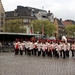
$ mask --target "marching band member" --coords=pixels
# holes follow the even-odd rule
[[[74,41],[71,46],[72,57],[74,57],[75,45]]]
[[[53,51],[53,56],[55,56],[55,42],[53,42],[53,50],[52,53]]]
[[[44,43],[46,42],[43,42],[42,47],[42,56],[45,57],[45,52],[47,48],[46,44]]]
[[[19,44],[17,40],[14,42],[15,54],[15,55],[19,54]]]
[[[49,42],[46,42],[47,50],[46,48],[46,53],[48,56],[48,50]]]
[[[50,45],[49,43],[48,50],[48,56],[52,57],[53,46],[52,42]]]
[[[67,47],[67,43],[65,43],[65,40],[62,45],[63,57],[64,58],[66,58],[66,53]]]
[[[27,54],[26,46],[26,42],[28,41],[23,41],[24,45],[25,54]]]
[[[70,45],[69,41],[68,43],[67,41],[67,47],[66,52],[66,56],[69,57]]]
[[[24,45],[23,41],[22,39],[19,45],[20,55],[23,55]]]
[[[29,50],[28,54],[31,55],[32,54],[33,56],[33,42],[31,40],[29,43]]]
[[[26,41],[25,45],[26,51],[27,56],[29,52],[29,41]]]
[[[40,42],[38,42],[38,56],[42,55],[41,54],[42,43]]]
[[[61,45],[58,41],[57,50],[56,48],[57,54],[57,58],[59,58],[59,56],[61,49]]]
[[[62,57],[63,48],[63,44],[64,43],[60,42],[60,48],[61,46],[60,53],[60,57]]]
[[[36,57],[36,53],[38,50],[38,46],[37,48],[38,42],[37,40],[34,44],[34,54]]]
[[[57,45],[58,47],[57,41],[54,45],[54,56],[57,57]]]

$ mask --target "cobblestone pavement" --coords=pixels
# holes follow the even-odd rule
[[[75,75],[75,59],[71,57],[65,59],[61,58],[56,58],[52,57],[52,58],[45,56],[47,57],[41,57],[43,56],[37,57],[39,56],[34,56],[22,55],[24,56],[18,55],[13,55],[15,54],[11,52],[9,53],[0,53],[0,75]]]

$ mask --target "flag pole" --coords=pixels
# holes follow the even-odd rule
[[[42,35],[44,35],[44,23],[42,26]]]

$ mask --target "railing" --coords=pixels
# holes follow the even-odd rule
[[[1,47],[0,48],[0,52],[14,52],[14,46],[11,46],[5,45]]]

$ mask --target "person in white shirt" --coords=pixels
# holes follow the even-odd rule
[[[20,53],[20,55],[23,55],[24,48],[24,44],[22,39],[19,45]]]
[[[65,43],[65,40],[62,45],[63,54],[63,58],[66,58],[66,53],[67,47],[67,43]]]
[[[26,56],[28,48],[27,43],[27,38],[26,40],[22,42],[24,43],[25,54]]]
[[[75,45],[74,41],[71,45],[71,47],[72,57],[74,57]]]
[[[48,55],[48,51],[49,41],[47,41],[46,44],[47,48],[46,51],[46,55]]]
[[[38,46],[37,48],[38,44],[38,41],[35,41],[34,44],[34,56],[35,54],[35,57],[38,50]]]
[[[61,45],[60,42],[58,42],[57,49],[56,48],[57,54],[57,58],[59,58],[61,49]]]
[[[42,47],[42,56],[45,57],[45,56],[46,52],[45,54],[47,47],[45,43],[46,42],[43,42]]]
[[[19,54],[19,44],[17,40],[14,42],[15,54],[15,55]]]
[[[37,46],[38,48],[38,56],[42,55],[41,54],[42,43],[40,42],[39,41]]]
[[[52,42],[51,42],[48,47],[48,56],[52,57],[53,48],[54,46]]]
[[[57,48],[58,44],[56,40],[56,43],[54,45],[54,56],[57,57]]]
[[[33,42],[31,40],[29,43],[29,50],[28,55],[33,55]]]
[[[69,41],[68,43],[67,41],[67,47],[66,52],[66,56],[69,57],[70,45]]]
[[[60,57],[62,57],[63,49],[63,44],[61,40],[60,45],[61,49],[60,50]]]
[[[25,49],[25,54],[29,55],[29,42],[31,41],[27,40],[25,43],[25,47],[26,51]]]

